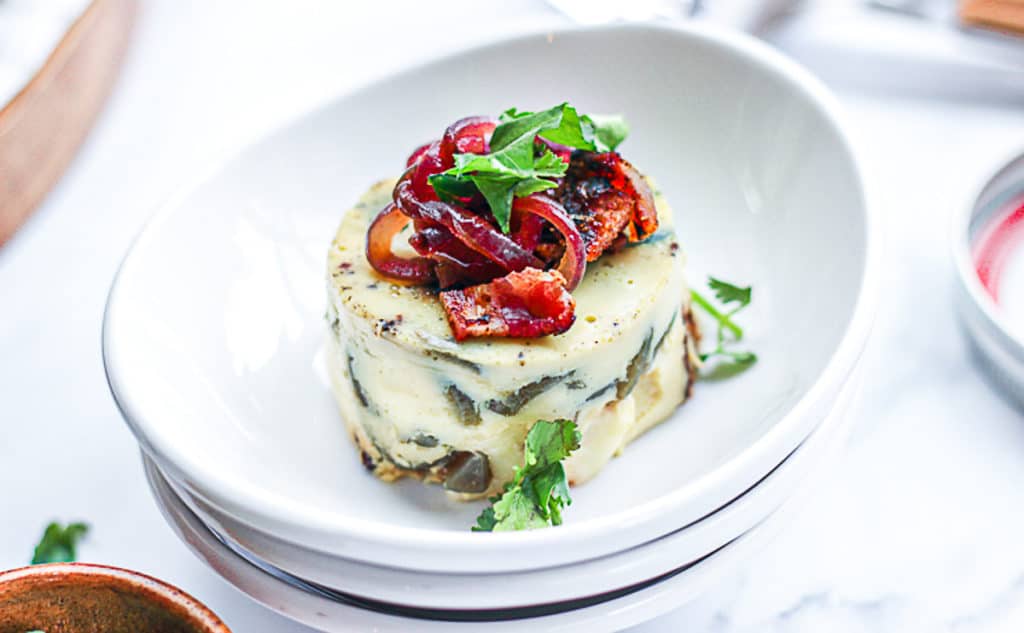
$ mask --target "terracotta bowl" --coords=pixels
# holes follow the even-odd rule
[[[184,592],[164,582],[137,572],[101,565],[77,563],[57,563],[20,568],[0,573],[0,633],[24,633],[37,630],[47,633],[137,633],[143,631],[158,631],[162,633],[230,633],[228,627],[206,607]]]

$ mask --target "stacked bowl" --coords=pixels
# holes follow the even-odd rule
[[[157,212],[126,257],[110,294],[104,326],[104,361],[114,397],[142,448],[147,476],[167,519],[185,542],[227,580],[264,604],[325,631],[474,628],[484,621],[507,628],[612,630],[634,624],[679,604],[735,565],[778,528],[840,445],[873,312],[877,243],[857,165],[831,99],[812,77],[768,48],[738,35],[687,28],[621,26],[518,37],[418,67],[338,99],[250,147]],[[589,111],[624,112],[634,127],[624,152],[657,182],[676,210],[675,224],[690,261],[690,283],[699,287],[707,272],[753,285],[755,301],[744,314],[748,342],[761,360],[735,378],[699,382],[692,400],[614,459],[595,480],[575,489],[562,527],[515,533],[472,533],[469,529],[482,504],[451,501],[440,489],[408,481],[387,485],[366,474],[343,427],[323,369],[324,254],[341,214],[367,185],[393,173],[396,160],[449,121],[465,114],[544,105],[568,99]]]

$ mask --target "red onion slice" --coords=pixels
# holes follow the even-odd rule
[[[394,203],[389,203],[378,215],[370,226],[367,236],[366,257],[373,268],[380,274],[406,282],[418,284],[428,284],[436,281],[433,261],[422,257],[402,258],[394,254],[391,247],[394,236],[402,230],[411,220]]]
[[[513,203],[513,210],[518,210],[534,214],[546,220],[551,224],[562,234],[566,244],[565,252],[557,268],[567,282],[567,287],[570,291],[577,287],[584,275],[586,268],[586,247],[578,229],[563,207],[552,199],[537,193],[526,197],[515,199]]]
[[[431,224],[419,229],[417,233],[410,238],[409,242],[420,254],[436,262],[435,271],[439,286],[443,289],[458,285],[463,286],[486,282],[506,274],[505,269],[464,245],[443,226]]]
[[[406,167],[410,167],[419,160],[422,155],[429,149],[432,143],[425,143],[417,148],[409,157],[407,160]]]
[[[429,176],[445,171],[440,155],[440,142],[434,141],[421,155],[418,161],[407,172],[412,171],[411,180],[412,186],[418,200],[427,201],[439,200],[436,192],[429,182]]]
[[[513,211],[513,216],[512,220],[513,232],[512,231],[513,240],[526,250],[533,251],[537,248],[545,225],[544,219],[537,215],[531,213],[520,211]]]
[[[454,166],[454,153],[462,153],[484,154],[489,152],[488,142],[497,124],[491,117],[474,116],[461,119],[448,127],[440,143],[439,156],[444,169],[448,169]]]
[[[430,201],[424,202],[418,199],[409,178],[403,176],[394,190],[394,198],[396,205],[410,217],[429,220],[446,228],[465,245],[503,267],[508,271],[515,271],[530,267],[538,267],[542,265],[539,260],[508,237],[497,230],[481,217],[457,206],[438,201]]]

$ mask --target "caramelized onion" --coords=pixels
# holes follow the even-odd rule
[[[544,220],[539,216],[527,212],[514,210],[512,214],[513,237],[514,241],[527,250],[534,251],[538,246],[545,224]]]
[[[429,149],[432,143],[425,143],[417,148],[409,157],[406,163],[406,167],[410,167],[419,160],[422,155]]]
[[[445,171],[440,156],[440,142],[435,141],[422,153],[417,161],[406,173],[411,173],[411,184],[418,200],[425,201],[439,200],[436,192],[429,182],[429,176]],[[404,209],[407,214],[409,209]]]
[[[497,124],[491,117],[474,116],[461,119],[448,127],[440,143],[439,156],[444,169],[451,168],[454,164],[454,153],[463,153],[485,154],[489,152],[488,142]]]
[[[394,238],[411,220],[392,202],[381,211],[370,226],[367,237],[366,256],[372,267],[380,274],[410,283],[421,284],[429,284],[436,280],[433,262],[423,257],[403,258],[393,254],[391,246]]]
[[[538,267],[542,264],[537,258],[500,232],[484,219],[458,206],[438,201],[430,201],[424,202],[417,198],[410,178],[404,175],[394,189],[394,203],[408,215],[416,219],[424,219],[445,227],[465,245],[503,267],[508,271],[522,270],[527,267]]]
[[[561,205],[550,198],[539,194],[532,195],[514,200],[512,209],[537,215],[547,221],[563,236],[565,243],[565,251],[557,268],[566,280],[566,286],[570,291],[574,289],[582,279],[586,269],[586,248],[580,233],[575,224]]]
[[[445,227],[437,225],[426,225],[419,229],[417,233],[410,238],[409,243],[422,255],[428,257],[436,262],[435,270],[439,287],[443,289],[458,285],[462,286],[486,282],[506,274],[505,269],[467,247],[450,233]]]
[[[629,241],[643,240],[657,230],[657,214],[652,193],[644,178],[616,152],[583,152],[540,138],[536,139],[568,163],[566,176],[558,180],[558,189],[513,199],[510,235],[500,231],[483,195],[470,187],[453,199],[440,199],[429,178],[454,167],[456,154],[487,154],[490,150],[490,141],[497,124],[494,118],[475,116],[461,119],[448,127],[441,139],[418,147],[407,159],[407,168],[392,191],[392,201],[376,217],[368,230],[366,256],[373,268],[381,274],[404,282],[441,287],[441,299],[457,340],[479,336],[541,336],[564,332],[573,324],[575,303],[569,291],[577,287],[585,274],[587,262]],[[404,259],[392,251],[393,238],[412,221],[414,226],[409,242],[419,256]],[[557,262],[556,270],[543,270]]]

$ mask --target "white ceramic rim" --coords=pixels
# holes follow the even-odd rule
[[[697,561],[756,528],[788,502],[807,482],[826,468],[829,459],[835,458],[854,424],[852,405],[860,395],[864,362],[858,364],[826,418],[787,460],[749,491],[699,521],[653,540],[600,558],[554,567],[514,572],[452,574],[388,568],[381,574],[376,573],[381,566],[295,545],[265,532],[259,537],[269,539],[253,546],[251,534],[236,536],[222,526],[218,514],[200,507],[143,452],[143,463],[149,485],[160,504],[165,497],[158,488],[163,487],[194,514],[219,540],[229,540],[253,557],[291,575],[339,592],[381,602],[426,609],[459,610],[508,609],[523,607],[524,603],[498,602],[495,587],[483,590],[487,602],[477,598],[465,602],[467,592],[481,592],[476,582],[505,583],[506,592],[532,605],[547,601],[568,602],[637,585]],[[338,584],[300,560],[304,557],[326,559],[332,574],[347,579]],[[572,594],[552,596],[553,585],[567,585]],[[276,541],[292,550],[282,556],[274,552]],[[408,594],[408,586],[419,586],[423,592],[412,597]],[[679,545],[680,538],[689,541],[696,535],[695,544]],[[456,605],[448,594],[460,596]]]
[[[1024,341],[1016,336],[1007,319],[992,297],[984,287],[977,273],[972,255],[972,248],[970,226],[977,212],[979,203],[984,194],[999,177],[1010,170],[1019,170],[1024,175],[1024,147],[1012,153],[1004,160],[998,163],[999,168],[986,177],[982,183],[971,191],[970,198],[953,214],[950,235],[950,244],[954,262],[962,288],[972,301],[972,307],[982,316],[991,332],[998,331],[1005,342],[1016,346],[1016,354],[1024,358]]]
[[[728,48],[764,70],[779,75],[820,110],[850,158],[864,203],[865,261],[853,314],[842,338],[825,367],[803,397],[768,432],[721,467],[686,486],[633,509],[577,524],[566,524],[558,528],[558,539],[587,540],[664,514],[687,498],[700,495],[705,490],[718,488],[744,471],[747,464],[776,452],[779,445],[797,446],[808,434],[791,437],[801,426],[800,421],[832,386],[844,383],[865,345],[877,308],[880,266],[880,227],[870,189],[864,181],[862,153],[847,133],[839,103],[826,87],[806,69],[777,51],[747,35],[712,26],[682,23],[678,24],[631,24],[593,27],[585,26],[527,32],[446,54],[342,93],[296,116],[235,154],[240,155],[266,138],[333,104],[337,99],[442,60],[542,36],[611,30],[658,31],[676,33]],[[510,554],[552,540],[552,530],[496,533],[470,540],[461,532],[400,526],[352,518],[339,511],[311,508],[281,496],[269,497],[266,492],[196,460],[178,446],[152,444],[132,412],[129,395],[118,390],[117,370],[109,364],[110,316],[117,303],[119,274],[163,220],[201,183],[232,161],[231,157],[180,191],[148,220],[121,263],[107,300],[103,325],[103,357],[109,386],[121,413],[140,445],[166,470],[169,466],[182,481],[199,483],[222,499],[229,499],[248,514],[297,527],[301,531],[315,531],[382,545],[427,550],[452,549],[465,556],[497,550]],[[760,478],[769,468],[750,481]],[[268,506],[277,510],[268,514]]]
[[[659,616],[690,601],[714,581],[733,568],[777,533],[806,495],[805,489],[762,522],[713,554],[673,576],[623,596],[580,608],[537,617],[498,621],[459,621],[419,619],[374,611],[330,600],[286,583],[254,565],[219,541],[194,514],[184,515],[181,510],[188,509],[182,501],[172,508],[157,500],[160,511],[181,541],[207,566],[244,595],[263,606],[299,623],[326,631],[374,630],[382,633],[476,631],[485,628],[489,631],[517,631],[597,633],[623,630]]]
[[[536,618],[496,622],[459,622],[420,620],[373,612],[356,607],[328,601],[278,580],[253,566],[215,539],[195,515],[183,516],[180,507],[173,509],[156,500],[161,512],[174,532],[200,560],[247,597],[295,621],[327,631],[342,631],[372,629],[381,633],[397,633],[412,630],[428,632],[474,631],[486,626],[489,631],[516,631],[600,633],[607,631],[618,631],[643,623],[684,605],[775,537],[814,494],[820,492],[820,477],[812,477],[802,483],[801,488],[768,518],[703,561],[672,577],[630,594],[584,608]],[[841,451],[848,440],[851,423],[847,423],[844,436],[835,438],[834,450]],[[239,568],[256,575],[242,578]],[[828,469],[831,465],[826,461],[818,466]]]

